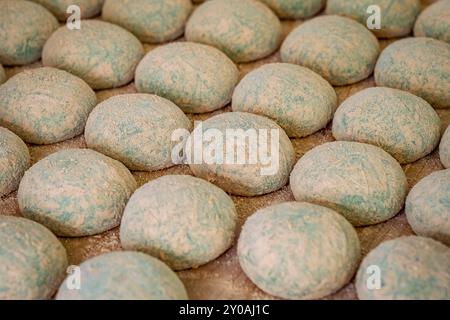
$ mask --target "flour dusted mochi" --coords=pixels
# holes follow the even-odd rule
[[[82,26],[80,30],[70,30],[65,26],[58,29],[49,39],[44,46],[42,59],[44,66],[56,67],[77,75],[85,81],[94,89],[105,89],[122,86],[130,82],[133,78],[135,69],[144,53],[143,46],[134,35],[122,28],[113,24],[107,22],[96,20],[87,20],[82,22]]]
[[[126,94],[112,97],[97,105],[90,115],[86,125],[85,134],[85,139],[88,147],[122,162],[131,170],[152,171],[170,167],[174,165],[172,158],[172,151],[177,142],[172,140],[172,135],[175,130],[182,129],[189,131],[191,127],[191,122],[177,106],[168,100],[154,95],[144,94]]]
[[[319,74],[327,80],[333,85],[339,86],[352,84],[365,79],[372,74],[380,50],[377,38],[368,30],[364,26],[353,20],[345,17],[329,15],[331,16],[322,16],[306,21],[292,31],[286,38],[281,47],[281,60],[284,62],[298,64],[308,68]]]
[[[143,42],[158,43],[172,40],[182,35],[184,31],[185,24],[192,10],[192,4],[190,0],[106,0],[102,12],[102,19],[121,26],[134,34]]]
[[[35,300],[50,299],[64,278],[68,262],[65,249],[56,237],[45,227],[35,222],[23,218],[0,215],[0,300]]]
[[[354,142],[338,141],[323,144],[306,153],[296,164],[291,174],[290,185],[296,200],[310,202],[330,208],[340,213],[355,226],[362,226],[380,223],[393,217],[402,209],[407,191],[407,182],[405,174],[397,161],[381,148],[367,144]]]
[[[191,134],[186,143],[186,160],[195,176],[202,178],[215,184],[227,192],[237,195],[246,196],[253,196],[266,194],[278,190],[286,184],[295,161],[295,153],[291,142],[283,129],[270,119],[254,114],[239,112],[229,112],[212,117],[198,125]]]
[[[44,67],[42,68],[32,69],[21,72],[9,79],[5,84],[0,87],[0,124],[14,132],[27,142],[37,144],[51,144],[72,138],[82,133],[89,114],[95,106],[97,100],[95,93],[83,80],[67,72],[53,68]]]
[[[40,5],[28,1],[20,0],[2,0],[0,14],[0,63],[7,65],[25,65],[39,60],[45,43],[50,36],[58,27],[58,21],[49,11]]]
[[[21,178],[30,165],[30,155],[26,145],[17,135],[5,128],[0,127],[0,197],[10,193],[18,188]]]
[[[445,168],[450,168],[450,125],[446,130],[442,138],[440,143],[439,150],[440,159]]]
[[[223,253],[232,245],[236,231],[237,215],[233,201],[224,191],[208,182],[191,176],[179,175],[168,175],[152,181],[137,190],[132,196],[125,209],[121,224],[120,233],[121,244],[124,249],[142,251],[159,258],[175,270],[179,270],[197,267],[215,259]]]
[[[318,13],[322,9],[326,2],[326,0],[259,0],[269,6],[280,18],[285,19],[302,19],[310,17]]]
[[[4,69],[2,65],[0,63],[0,84],[4,83],[6,80],[6,74]]]
[[[92,150],[86,149],[67,149],[55,153],[39,161],[26,172],[20,184],[18,194],[18,201],[20,210],[23,215],[46,226],[59,236],[70,237],[85,236],[97,234],[113,228],[119,225],[123,210],[129,198],[136,188],[136,182],[131,174],[125,166],[119,162]]]
[[[187,23],[185,32],[185,36],[188,41],[198,42],[214,46],[224,52],[232,59],[236,62],[247,62],[263,58],[274,52],[278,47],[281,41],[281,24],[278,18],[267,6],[260,2],[255,0],[210,0],[200,5],[193,13]]]
[[[374,28],[370,30],[379,38],[392,38],[405,36],[409,34],[413,28],[415,20],[419,13],[421,8],[420,0],[356,0],[327,0],[326,14],[336,14],[346,16],[354,19],[368,27],[368,22],[372,22],[370,18],[376,13],[371,6],[378,6],[380,9],[380,29]]]
[[[80,266],[80,271],[82,284],[79,290],[70,290],[68,286],[70,279],[68,278],[62,283],[56,296],[56,300],[182,300],[189,299],[183,284],[177,276],[170,268],[160,261],[143,253],[127,251],[118,251],[100,255],[85,261]]]
[[[414,31],[414,35],[417,37],[429,37],[444,41],[450,43],[450,0],[441,0],[431,5],[422,11],[417,20],[415,24]]]
[[[423,236],[432,238],[450,246],[450,169],[435,172],[429,175],[416,184],[410,192],[406,200],[406,205],[405,212],[409,223],[416,234]]]
[[[286,132],[289,137],[302,137],[307,136],[325,127],[332,118],[337,106],[337,96],[332,86],[320,76],[307,68],[287,63],[274,63],[264,65],[246,75],[236,88],[233,94],[232,105],[233,111],[240,111],[253,113],[265,116],[276,121]]]
[[[327,208],[308,203],[286,202],[261,209],[247,219],[240,235],[238,246],[238,254],[240,265],[248,277],[261,289],[269,294],[288,299],[316,299],[324,297],[335,292],[348,283],[357,269],[360,258],[360,246],[358,237],[352,225],[336,212]]]
[[[410,163],[424,157],[434,150],[439,143],[441,131],[441,122],[437,113],[425,100],[407,92],[389,88],[377,87],[363,90],[352,96],[343,102],[336,112],[333,121],[333,135],[337,140],[354,141],[372,144],[380,147],[389,153],[401,163]]]
[[[375,68],[375,81],[378,86],[390,87],[408,91],[427,100],[430,104],[437,108],[450,108],[450,45],[442,41],[429,38],[406,38],[395,42],[388,46],[381,54]]]
[[[70,6],[75,6],[79,7],[82,20],[83,19],[93,17],[97,15],[101,12],[104,0],[30,0],[40,4],[45,7],[53,13],[60,21],[64,21],[73,14],[73,11],[71,10],[67,13],[68,9],[72,9]]]
[[[209,112],[221,108],[230,102],[234,87],[238,81],[239,72],[236,66],[224,53],[213,47],[201,44],[189,42],[178,42],[165,45],[150,51],[138,65],[135,78],[136,87],[139,92],[152,93],[171,100],[187,113],[198,113]]]
[[[450,300],[450,248],[432,239],[416,236],[407,236],[383,242],[365,257],[358,271],[356,279],[356,287],[359,300]],[[374,280],[374,270],[379,270],[377,274],[380,275],[379,289],[375,289],[377,284]]]

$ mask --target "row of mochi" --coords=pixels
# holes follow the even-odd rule
[[[304,202],[285,202],[261,209],[248,218],[244,225],[237,244],[237,253],[242,270],[260,289],[274,296],[289,299],[313,299],[322,298],[337,291],[347,284],[358,270],[355,282],[359,299],[450,299],[450,248],[435,240],[419,236],[402,237],[384,242],[371,251],[361,262],[361,249],[357,233],[350,223],[334,210]],[[0,216],[0,269],[0,299],[50,299],[59,286],[56,298],[61,300],[110,299],[118,300],[127,299],[187,299],[188,295],[182,283],[171,269],[179,263],[212,254],[211,249],[218,244],[216,238],[224,235],[207,229],[202,231],[196,220],[190,228],[190,235],[194,234],[194,242],[198,233],[203,233],[203,238],[193,246],[191,241],[178,242],[180,231],[175,227],[177,220],[168,222],[161,212],[161,203],[134,203],[154,210],[148,214],[157,228],[166,228],[168,232],[172,231],[171,237],[164,242],[160,239],[165,248],[174,248],[175,252],[169,257],[159,252],[169,265],[152,256],[158,257],[158,251],[147,250],[153,245],[148,242],[133,251],[119,251],[100,255],[83,262],[79,267],[78,273],[81,277],[77,287],[71,286],[71,276],[62,282],[68,270],[73,270],[74,266],[67,268],[68,263],[65,249],[55,236],[44,226],[24,218]],[[200,179],[186,176],[165,176],[173,185],[188,181],[208,184]],[[187,214],[199,214],[204,218],[209,214],[201,205]],[[373,282],[371,278],[374,268],[378,269],[379,282]],[[209,197],[224,195],[213,190]],[[175,217],[187,220],[182,213]],[[210,217],[203,221],[211,225]],[[198,203],[196,196],[191,201]],[[216,222],[222,218],[215,216]]]
[[[375,68],[375,80],[378,85],[406,90],[422,97],[436,107],[445,108],[449,106],[449,69],[450,44],[430,38],[409,38],[397,41],[384,50],[377,62],[380,49],[377,38],[361,24],[349,18],[335,15],[327,15],[318,17],[301,24],[290,33],[281,46],[281,60],[306,67],[318,73],[332,84],[338,86],[351,84],[369,77]],[[143,46],[136,37],[121,27],[101,20],[86,20],[80,30],[71,30],[63,26],[51,35],[44,47],[42,60],[44,65],[63,69],[81,77],[94,89],[104,89],[124,85],[133,79],[135,69],[144,55]],[[189,47],[177,52],[178,47],[172,47],[150,52],[141,63],[136,73],[136,86],[140,92],[166,94],[182,102],[188,112],[207,112],[221,107],[225,104],[236,81],[235,68],[225,55],[221,57],[209,50]],[[270,10],[255,0],[237,1],[232,6],[229,1],[213,0],[201,5],[192,16],[192,28],[188,22],[186,30],[186,39],[191,42],[203,43],[218,48],[236,62],[249,61],[265,57],[278,48],[281,41],[281,30],[280,23]],[[211,77],[211,64],[220,69]],[[244,13],[249,12],[247,21],[240,16]],[[266,14],[272,14],[276,25],[268,18]],[[202,97],[210,96],[206,107]],[[199,51],[201,57],[212,55],[204,59],[195,58]],[[197,92],[195,99],[190,95],[191,91]],[[233,32],[227,31],[233,25]],[[155,75],[150,71],[158,71]]]

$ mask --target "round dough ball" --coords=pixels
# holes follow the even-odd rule
[[[128,199],[136,188],[136,182],[126,167],[119,162],[92,150],[84,149],[67,149],[53,154],[39,161],[26,172],[20,184],[18,194],[19,208],[23,215],[46,226],[59,236],[72,237],[94,235],[111,229],[119,225],[123,210]]]
[[[288,202],[267,207],[258,211],[247,219],[241,233],[238,244],[238,254],[240,265],[248,277],[260,288],[269,294],[288,299],[317,299],[334,293],[350,281],[357,269],[360,258],[360,246],[358,237],[355,230],[347,220],[333,210],[307,203]]]
[[[450,168],[450,125],[446,130],[442,138],[440,143],[439,150],[440,159],[445,168]]]
[[[25,65],[39,60],[45,43],[50,36],[58,27],[58,21],[50,12],[40,5],[28,1],[18,0],[2,0],[0,14],[0,63],[7,65]]]
[[[80,266],[81,280],[81,288],[78,290],[69,290],[67,284],[67,279],[60,287],[56,297],[57,300],[184,300],[189,299],[183,284],[174,272],[162,262],[152,257],[142,253],[121,251],[123,252],[112,252],[100,255],[83,262]]]
[[[184,30],[185,24],[192,10],[192,4],[190,0],[106,0],[102,12],[102,19],[121,26],[131,32],[143,42],[158,43],[169,41],[175,39],[183,34]]]
[[[130,82],[133,78],[135,69],[144,54],[143,46],[135,36],[118,26],[106,22],[95,20],[87,20],[82,22],[82,28],[79,30],[70,30],[65,26],[58,29],[50,38],[46,43],[43,50],[42,62],[46,66],[56,67],[70,72],[86,81],[93,89],[105,89],[122,86]]]
[[[365,89],[352,96],[343,102],[336,112],[333,121],[333,135],[337,140],[354,141],[372,144],[380,147],[389,153],[401,163],[410,163],[424,157],[434,150],[439,143],[441,131],[441,121],[435,110],[424,100],[407,92],[395,89],[378,87]]]
[[[352,84],[365,79],[371,75],[375,65],[380,50],[378,42],[375,36],[362,25],[351,19],[339,16],[320,16],[304,23],[293,30],[286,38],[281,48],[281,59],[282,61],[301,65],[310,69],[321,75],[333,85],[339,86]]]
[[[295,153],[291,142],[285,132],[273,121],[267,118],[249,113],[235,112],[228,112],[213,117],[201,123],[201,127],[197,126],[187,140],[186,145],[186,158],[193,174],[217,185],[228,193],[244,196],[252,196],[261,195],[273,192],[281,188],[286,184],[295,161]]]
[[[450,0],[442,0],[433,4],[428,7],[421,13],[416,21],[414,29],[414,35],[417,37],[429,37],[444,41],[450,44]]]
[[[445,300],[450,299],[450,249],[444,245],[431,239],[415,236],[407,236],[384,242],[370,252],[364,259],[358,271],[356,279],[356,288],[359,299],[364,300],[423,300],[428,299]],[[370,287],[376,283],[372,278],[376,275],[374,267],[378,267],[381,286],[378,290]]]
[[[104,0],[30,0],[40,4],[45,7],[53,13],[60,21],[64,21],[73,14],[71,13],[67,13],[69,6],[74,5],[78,6],[80,8],[81,18],[84,19],[96,16],[101,12]]]
[[[387,47],[380,56],[376,65],[375,72],[375,80],[377,85],[395,88],[410,92],[425,99],[436,108],[450,108],[450,44],[430,38],[409,38],[396,41]]]
[[[402,209],[407,191],[407,180],[404,172],[396,160],[380,148],[371,145],[354,142],[342,142],[338,141],[324,144],[314,148],[303,156],[297,163],[291,174],[290,186],[296,200],[310,202],[333,209],[340,213],[355,226],[364,226],[383,222],[393,217]]]
[[[0,63],[0,84],[4,83],[6,80],[6,74],[4,69],[2,65]]]
[[[405,212],[409,223],[416,234],[427,237],[433,238],[450,246],[450,169],[435,172],[426,177],[413,187],[406,200],[406,205]]]
[[[190,130],[191,122],[179,108],[168,100],[154,95],[142,94],[125,94],[112,97],[98,105],[90,115],[86,125],[85,134],[85,139],[88,147],[124,163],[130,170],[147,171],[159,170],[173,166],[172,151],[177,142],[171,140],[173,132],[178,129]]]
[[[65,249],[56,237],[47,229],[43,226],[32,221],[23,218],[0,215],[0,300],[35,300],[50,299],[65,276],[68,263]]]
[[[309,69],[295,65],[282,63],[273,63],[264,65],[246,75],[236,88],[233,94],[232,105],[233,111],[240,111],[253,113],[265,116],[274,120],[284,129],[289,137],[302,137],[307,136],[325,127],[332,118],[337,106],[337,96],[332,86],[320,76]]]
[[[0,125],[6,127],[14,132],[27,142],[37,144],[50,144],[66,140],[75,137],[83,132],[89,114],[95,106],[97,101],[95,93],[83,80],[67,72],[57,69],[44,67],[24,71],[10,78],[5,84],[0,87]]]
[[[0,196],[6,195],[17,189],[21,179],[30,165],[30,155],[26,144],[15,134],[7,129],[0,127]]]
[[[157,179],[146,184],[134,193],[127,205],[121,223],[120,234],[121,244],[124,249],[142,251],[159,258],[169,265],[172,269],[179,270],[191,268],[195,268],[215,259],[225,252],[232,244],[234,239],[237,220],[237,215],[233,201],[224,191],[204,180],[190,176],[170,175]]]
[[[185,36],[188,41],[198,42],[211,45],[216,47],[227,54],[230,58],[237,62],[249,62],[263,58],[274,52],[279,46],[281,39],[281,24],[277,17],[270,9],[260,2],[255,0],[211,0],[205,2],[196,9],[191,16],[186,25]]]
[[[224,54],[216,48],[201,44],[185,42],[180,42],[161,46],[149,52],[139,64],[136,70],[136,87],[139,92],[153,93],[173,101],[186,113],[200,113],[209,112],[221,108],[230,102],[234,87],[238,81],[239,71],[232,61]]]
[[[321,10],[325,4],[326,0],[259,0],[269,6],[280,18],[285,19],[302,19],[307,18],[313,16]]]
[[[375,5],[380,7],[381,21],[381,29],[374,29],[370,30],[379,38],[392,38],[406,36],[410,33],[413,28],[416,18],[420,12],[421,7],[420,0],[356,0],[327,0],[326,14],[336,14],[345,16],[356,20],[367,27],[369,17],[373,15],[373,12],[369,13],[367,11],[369,7]]]

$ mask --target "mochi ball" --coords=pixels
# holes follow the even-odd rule
[[[186,113],[199,113],[210,112],[223,107],[230,102],[233,91],[239,77],[239,72],[236,66],[224,53],[213,47],[201,44],[189,42],[178,42],[165,45],[150,51],[138,65],[135,78],[136,87],[139,92],[152,93],[168,99],[175,103]]]
[[[292,31],[287,37],[283,43],[281,49],[281,61],[296,64],[309,68],[319,74],[335,86],[349,85],[365,79],[371,75],[375,66],[380,49],[377,38],[369,31],[364,26],[353,20],[345,17],[329,15],[331,16],[322,16],[306,21]]]
[[[109,22],[119,25],[131,32],[143,42],[154,43],[159,43],[172,40],[182,35],[184,31],[185,24],[192,10],[192,4],[190,0],[106,0],[102,12],[102,19]]]
[[[129,198],[136,188],[136,182],[131,174],[125,166],[119,162],[92,150],[86,149],[67,149],[55,153],[39,161],[26,172],[20,184],[18,194],[18,201],[20,210],[23,215],[46,226],[59,236],[70,237],[77,237],[97,234],[111,229],[119,225],[123,210]]]
[[[322,9],[326,2],[326,0],[259,0],[269,6],[280,18],[285,19],[302,19],[310,17],[318,13]]]
[[[58,27],[58,21],[49,11],[40,5],[29,1],[19,0],[2,0],[0,14],[0,44],[0,63],[6,65],[24,65],[32,63],[40,59],[43,48],[45,43],[50,36]]]
[[[160,261],[150,256],[138,252],[122,251],[117,251],[100,255],[85,261],[80,265],[81,282],[81,286],[79,290],[72,290],[68,289],[68,279],[61,285],[56,296],[56,300],[186,300],[188,297],[184,286],[178,277],[170,268]]]
[[[68,262],[65,248],[53,234],[45,227],[37,223],[27,219],[16,217],[0,215],[0,300],[37,300],[50,299],[53,295],[64,278],[66,273]]]
[[[417,37],[427,37],[434,38],[438,40],[441,40],[450,44],[450,0],[442,0],[436,2],[423,10],[417,19],[415,24],[414,31],[414,35]]]
[[[396,41],[387,47],[381,54],[376,65],[375,72],[375,80],[377,85],[399,89],[407,91],[421,97],[437,108],[450,108],[450,44],[437,40],[429,38],[408,38]]]
[[[42,60],[44,66],[55,67],[69,72],[81,78],[85,81],[94,89],[107,89],[124,85],[130,82],[134,76],[135,69],[144,54],[143,46],[134,35],[122,28],[113,24],[107,22],[96,20],[87,20],[82,22],[82,29],[69,30],[65,25],[54,32],[44,46]]]
[[[360,246],[357,234],[352,225],[336,212],[327,208],[307,203],[288,202],[275,205],[261,209],[247,219],[241,233],[238,244],[238,254],[240,265],[248,277],[261,289],[269,294],[288,299],[318,299],[334,293],[350,281],[357,269],[360,258]]]
[[[364,226],[383,222],[393,217],[402,209],[407,191],[407,179],[399,163],[391,156],[380,148],[375,146],[354,142],[338,141],[323,144],[314,148],[303,156],[296,164],[290,178],[290,185],[296,201],[310,202],[330,208],[340,213],[355,226]]]
[[[442,300],[450,300],[450,250],[447,246],[428,238],[413,236],[407,236],[383,242],[369,253],[364,259],[358,271],[356,279],[356,286],[358,298],[362,300]]]
[[[230,58],[236,62],[249,62],[263,58],[274,52],[278,47],[281,41],[281,23],[275,14],[266,6],[260,2],[255,0],[211,0],[203,3],[194,11],[187,23],[185,32],[185,36],[188,41],[197,42],[211,45],[216,47],[227,54]]]
[[[304,67],[285,63],[272,63],[263,65],[245,76],[236,88],[233,94],[232,105],[233,111],[249,112],[265,116],[276,121],[286,132],[289,137],[305,137],[325,127],[332,118],[337,106],[337,96],[332,86],[318,74]]]
[[[82,133],[89,114],[95,106],[97,101],[95,93],[83,80],[65,71],[52,68],[45,67],[23,71],[12,77],[0,88],[0,124],[14,132],[27,142],[37,144],[51,144],[72,138]]]
[[[224,191],[208,182],[191,176],[175,175],[168,175],[149,182],[135,192],[126,206],[121,224],[120,235],[122,247],[128,250],[142,251],[159,258],[175,270],[195,268],[217,258],[232,245],[236,231],[237,215],[233,201]]]
[[[440,159],[445,168],[450,168],[450,126],[448,126],[442,138],[439,147],[439,151]]]
[[[64,21],[74,13],[71,10],[70,13],[67,13],[69,7],[74,5],[80,8],[81,19],[84,19],[93,17],[97,15],[101,12],[104,0],[30,0],[40,4],[46,8],[54,14],[60,21]]]
[[[364,89],[343,102],[336,112],[333,121],[333,136],[338,140],[362,142],[379,146],[389,153],[401,163],[410,163],[424,157],[434,150],[439,142],[441,131],[441,121],[435,110],[423,99],[407,92],[395,89],[380,87]]]
[[[18,188],[21,179],[30,165],[30,154],[26,145],[17,135],[5,128],[0,127],[0,196],[6,195],[14,191]]]

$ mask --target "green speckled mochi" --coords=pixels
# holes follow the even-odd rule
[[[185,32],[185,36],[188,41],[198,42],[211,45],[216,47],[227,54],[230,58],[237,62],[247,62],[260,59],[269,55],[277,49],[281,40],[281,24],[277,17],[270,9],[260,2],[253,0],[211,0],[204,3],[197,8],[193,13],[187,23]]]
[[[384,242],[369,253],[364,259],[358,271],[356,279],[356,288],[359,299],[364,300],[446,300],[450,299],[450,248],[432,239],[415,236],[407,236]],[[367,283],[374,284],[369,277],[373,278],[374,272],[368,267],[375,266],[379,268],[381,277],[381,289],[368,289]]]
[[[54,67],[68,71],[78,76],[84,80],[94,89],[106,89],[127,84],[133,79],[135,69],[144,53],[143,46],[136,37],[121,27],[106,22],[95,20],[87,20],[82,22],[82,26],[80,30],[70,30],[64,26],[58,29],[50,38],[45,45],[42,60],[44,65]]]
[[[408,91],[425,99],[436,108],[450,108],[450,44],[437,40],[429,38],[408,38],[394,42],[385,49],[380,56],[375,69],[375,80],[377,85],[395,88]]]
[[[351,224],[335,211],[315,205],[306,203],[288,202],[267,207],[258,211],[247,219],[240,236],[238,244],[238,254],[240,265],[248,277],[261,289],[272,295],[289,299],[318,299],[335,292],[348,283],[357,269],[360,258],[360,246],[357,234]]]
[[[79,7],[82,19],[93,17],[101,12],[104,0],[30,0],[42,5],[52,12],[60,21],[65,21],[71,14],[67,14],[67,10],[70,5],[75,5]]]
[[[259,0],[269,6],[280,18],[285,19],[301,19],[310,17],[316,14],[322,9],[325,4],[326,0]]]
[[[225,142],[221,153],[219,150],[219,158],[224,163],[208,163],[204,160],[199,163],[192,163],[196,153],[195,149],[198,145],[202,145],[196,135],[200,130],[195,130],[187,140],[186,146],[188,159],[191,150],[190,168],[195,175],[217,185],[228,193],[244,196],[255,196],[273,192],[283,187],[288,181],[289,175],[295,162],[295,153],[291,142],[283,129],[270,119],[254,114],[238,112],[228,112],[210,118],[202,123],[202,129],[203,133],[216,131],[221,132],[224,142],[227,136],[227,130],[241,130],[240,138],[249,133],[248,137],[252,136],[251,131],[256,136],[261,146],[267,147],[265,153],[261,147],[254,149],[257,145],[249,142],[256,139],[235,139],[234,148],[232,142],[227,148],[232,150],[227,157],[226,144]],[[214,154],[213,150],[209,153],[205,150],[216,147],[220,150],[220,141],[203,141],[203,154]],[[227,158],[235,157],[244,153],[246,160],[244,164],[232,163],[226,163]],[[261,153],[268,158],[266,163],[259,155],[255,162],[250,162],[250,156]],[[278,150],[271,150],[272,139],[278,144]],[[267,143],[263,143],[264,138],[267,138]],[[273,161],[269,158],[279,158]],[[275,141],[277,133],[279,138]]]
[[[450,246],[450,169],[435,172],[426,177],[413,187],[406,200],[406,208],[405,210],[408,221],[415,233],[419,235],[433,238]]]
[[[134,193],[127,205],[121,223],[120,234],[121,244],[124,249],[142,251],[159,258],[169,265],[172,269],[179,270],[197,267],[215,259],[228,249],[233,243],[236,227],[237,215],[233,201],[224,191],[204,180],[190,176],[171,175],[149,182]]]
[[[236,88],[233,94],[232,105],[233,111],[240,111],[253,113],[265,116],[274,120],[283,128],[289,137],[302,137],[307,136],[325,127],[332,118],[337,106],[337,96],[332,86],[320,76],[309,69],[292,64],[278,63],[272,63],[263,66],[251,72],[244,77]]]
[[[320,16],[304,23],[297,27],[287,36],[281,48],[281,59],[282,61],[301,65],[310,69],[321,75],[333,85],[338,86],[352,84],[367,78],[372,74],[380,50],[377,38],[362,25],[351,19],[339,16]]]
[[[417,37],[429,37],[444,41],[450,44],[450,0],[442,0],[433,4],[425,9],[419,16],[416,22],[414,29],[414,35]]]
[[[6,80],[6,74],[4,69],[2,65],[0,63],[0,84],[4,83]]]
[[[158,43],[172,40],[183,34],[184,30],[185,24],[192,10],[192,5],[190,0],[106,0],[102,12],[102,19],[121,26],[134,34],[143,42]]]
[[[122,162],[131,170],[150,171],[166,168],[173,166],[171,154],[173,147],[178,143],[171,140],[172,134],[175,130],[180,129],[190,130],[191,122],[176,105],[165,99],[154,95],[144,94],[125,94],[110,98],[97,106],[90,115],[86,125],[85,138],[88,147]]]
[[[0,215],[0,300],[35,300],[50,299],[64,278],[68,262],[65,248],[51,232],[43,226],[32,221],[22,218]]]
[[[450,125],[446,130],[442,138],[440,143],[439,150],[440,159],[445,168],[450,168]]]
[[[349,220],[354,226],[362,226],[380,223],[393,217],[402,209],[407,191],[407,182],[406,177],[401,167],[396,160],[380,148],[371,145],[354,142],[342,142],[338,141],[324,144],[314,148],[303,156],[297,163],[291,174],[290,186],[296,200],[314,203],[336,210]]]
[[[40,5],[28,1],[18,0],[2,0],[0,4],[1,8],[0,13],[0,63],[7,65],[25,65],[39,60],[45,43],[50,36],[58,27],[58,21],[50,12]]]
[[[414,25],[416,18],[420,11],[420,0],[335,0],[327,0],[326,14],[339,14],[356,20],[365,26],[367,26],[368,18],[372,16],[373,12],[367,14],[367,9],[372,5],[376,5],[380,7],[381,11],[381,29],[374,29],[372,30],[375,35],[380,38],[394,38],[408,35],[411,31]]]
[[[0,125],[6,127],[17,134],[27,142],[37,144],[51,144],[72,138],[82,133],[89,114],[95,106],[97,101],[95,93],[83,80],[67,72],[52,68],[45,67],[24,71],[10,78],[5,84],[0,87]]]
[[[58,235],[70,237],[94,235],[118,226],[125,206],[128,199],[136,188],[136,183],[133,177],[126,167],[119,162],[92,150],[84,149],[67,149],[53,154],[39,161],[26,172],[20,184],[18,194],[19,207],[23,215],[46,226]]]
[[[434,150],[439,143],[441,131],[441,121],[435,110],[424,100],[407,92],[395,89],[378,87],[366,89],[352,96],[343,102],[336,112],[333,121],[333,135],[337,140],[354,141],[376,145],[388,152],[401,163],[410,163],[424,157]]]
[[[80,290],[69,290],[67,284],[67,280],[62,284],[56,296],[56,300],[186,300],[188,297],[184,286],[177,276],[170,268],[160,261],[143,253],[122,251],[107,253],[90,259],[84,262],[80,266],[81,280],[81,286]]]
[[[216,48],[198,43],[180,42],[159,47],[149,52],[137,67],[135,81],[138,92],[153,93],[166,98],[177,104],[186,113],[198,113],[209,112],[221,108],[230,102],[234,87],[238,81],[239,73],[237,68],[228,57]]]
[[[0,127],[0,196],[8,194],[18,188],[21,178],[30,165],[30,155],[26,145],[17,135],[5,128]]]

